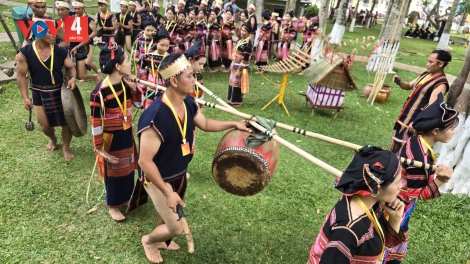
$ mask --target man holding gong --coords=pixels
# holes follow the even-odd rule
[[[54,44],[54,39],[49,30],[46,35],[21,48],[16,56],[17,66],[17,80],[18,86],[24,101],[24,107],[28,110],[34,109],[35,114],[43,132],[49,138],[49,142],[46,147],[48,151],[54,151],[57,147],[57,140],[54,127],[62,126],[62,132],[63,144],[62,151],[66,161],[71,161],[74,157],[70,150],[70,145],[72,137],[72,133],[66,123],[61,98],[61,89],[65,80],[63,70],[64,66],[68,77],[67,88],[71,89],[75,89],[76,71],[66,49]],[[26,76],[29,71],[30,79],[29,87],[32,93],[32,101],[28,96],[28,85]]]

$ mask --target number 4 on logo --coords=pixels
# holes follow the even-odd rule
[[[82,21],[78,18],[80,17],[75,17],[75,19],[73,21],[71,28],[71,30],[76,32],[77,36],[78,34],[79,36],[82,29],[80,26],[80,21]]]
[[[69,16],[64,18],[64,41],[67,42],[87,42],[88,40],[88,17],[84,16],[84,17]]]

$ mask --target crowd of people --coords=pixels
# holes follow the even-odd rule
[[[412,24],[409,29],[406,31],[405,36],[405,37],[410,38],[422,39],[433,40],[436,36],[437,32],[434,30],[432,33],[429,25],[425,30],[423,26],[420,27],[417,23],[414,29],[413,28]]]
[[[121,221],[126,218],[119,208],[132,206],[134,210],[150,197],[159,216],[155,228],[140,240],[148,261],[158,263],[163,261],[160,250],[178,250],[179,246],[171,239],[183,233],[183,229],[176,210],[183,202],[189,177],[188,168],[195,150],[196,127],[204,131],[213,132],[234,128],[251,133],[246,121],[234,122],[212,120],[205,117],[195,100],[203,96],[195,81],[202,82],[202,72],[206,65],[212,71],[229,71],[227,101],[234,106],[242,105],[245,80],[252,56],[257,66],[266,65],[272,52],[280,59],[288,57],[290,45],[298,34],[299,24],[293,21],[293,12],[286,13],[285,22],[277,20],[278,14],[263,10],[261,18],[256,17],[254,4],[242,10],[232,1],[221,7],[222,3],[202,1],[198,3],[179,1],[177,6],[168,6],[165,17],[160,15],[158,3],[120,1],[121,13],[109,13],[107,0],[99,0],[99,12],[94,16],[88,16],[90,42],[66,43],[59,33],[54,37],[50,31],[41,39],[28,34],[17,56],[17,80],[26,110],[34,111],[43,132],[49,139],[47,150],[52,151],[58,147],[54,127],[62,127],[63,153],[66,160],[72,160],[74,156],[69,149],[72,135],[66,123],[61,98],[62,85],[74,90],[77,79],[93,79],[97,83],[90,96],[92,137],[100,175],[104,178],[108,210],[112,220]],[[433,51],[428,60],[426,72],[410,82],[404,82],[397,76],[397,84],[403,89],[412,91],[396,121],[390,151],[369,146],[359,149],[335,187],[343,194],[334,208],[330,211],[310,252],[308,263],[367,263],[381,261],[391,264],[398,263],[405,257],[408,241],[408,217],[416,201],[440,196],[438,188],[452,177],[452,168],[440,165],[435,172],[410,165],[401,165],[396,155],[432,164],[437,163],[432,147],[437,142],[449,142],[458,123],[457,112],[443,103],[443,95],[450,89],[443,70],[452,59],[447,51]],[[56,6],[60,18],[86,15],[83,2],[57,1]],[[305,25],[302,49],[310,50],[318,25],[318,18],[306,14],[301,18]],[[29,24],[37,20],[48,20],[45,0],[29,0],[34,16],[23,19]],[[144,110],[138,122],[136,145],[132,119],[132,107]],[[99,68],[94,64],[91,55],[95,47],[99,47]],[[95,36],[101,38],[97,44],[91,42]],[[258,35],[258,49],[252,45]],[[241,21],[233,21],[236,11]],[[139,203],[129,203],[135,196]],[[138,180],[134,185],[134,177],[137,170]],[[262,22],[257,35],[258,20]],[[279,51],[272,48],[279,45]]]

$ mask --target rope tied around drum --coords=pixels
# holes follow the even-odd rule
[[[248,136],[244,138],[244,142],[247,147],[251,148],[255,148],[260,146],[266,142],[270,141],[275,134],[272,131],[275,127],[277,123],[276,121],[269,119],[263,118],[259,116],[255,115],[253,115],[246,121],[249,122],[255,122],[261,126],[266,130],[264,131],[260,131],[254,128],[253,130],[254,132],[249,134]]]

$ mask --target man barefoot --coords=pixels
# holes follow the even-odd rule
[[[234,128],[250,132],[246,122],[227,122],[207,119],[200,111],[193,98],[188,95],[194,91],[195,80],[192,67],[184,55],[180,54],[173,54],[168,56],[162,61],[160,73],[166,84],[167,90],[162,96],[157,98],[143,113],[138,126],[140,145],[139,163],[140,167],[140,180],[144,182],[144,188],[152,200],[159,215],[156,228],[149,234],[142,237],[141,242],[148,260],[153,263],[159,263],[163,261],[160,251],[166,244],[168,250],[179,249],[177,245],[171,243],[171,239],[183,233],[183,228],[176,213],[176,205],[184,206],[183,198],[186,190],[187,182],[187,169],[193,155],[193,150],[195,126],[205,131],[214,132]]]
[[[67,88],[71,89],[75,89],[75,77],[76,71],[66,49],[54,44],[54,39],[49,31],[43,38],[38,38],[33,42],[21,48],[16,56],[17,66],[17,82],[24,101],[24,106],[28,111],[34,109],[35,114],[43,132],[49,138],[49,142],[46,147],[48,151],[54,151],[57,147],[57,139],[55,135],[54,127],[61,126],[63,143],[62,151],[66,161],[71,161],[74,157],[70,150],[70,144],[72,137],[71,131],[66,123],[61,100],[61,88],[64,81],[63,66],[67,71],[67,76],[70,77],[67,84]],[[31,79],[29,84],[32,94],[32,102],[28,95],[28,84],[26,79],[26,75],[29,70]]]

